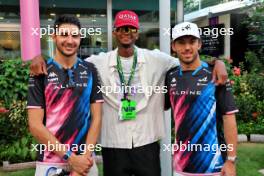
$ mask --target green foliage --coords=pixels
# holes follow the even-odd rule
[[[254,41],[259,42],[263,41],[264,37],[262,34],[263,34],[264,30],[264,26],[263,22],[264,18],[263,16],[264,10],[264,4],[262,3],[260,3],[250,11],[251,15],[244,21],[244,24],[246,24],[249,30],[249,38],[247,38],[251,41]]]
[[[13,141],[15,141],[19,139],[28,133],[27,124],[26,101],[14,101],[10,106],[10,108],[9,113],[5,114],[2,114],[0,117],[0,129],[1,127],[0,136],[1,136],[0,141],[1,144],[8,144]]]
[[[263,17],[264,11],[264,1],[252,9],[249,13],[250,14],[247,19],[243,22],[247,27],[249,31],[249,34],[248,39],[249,43],[259,46],[259,47],[252,49],[255,52],[247,52],[246,55],[246,59],[248,65],[249,63],[250,71],[254,71],[256,72],[260,71],[264,71],[263,65],[264,67],[264,48],[263,44],[264,40],[264,15]]]
[[[246,56],[245,57],[247,64],[247,66],[250,72],[257,73],[262,71],[263,69],[264,63],[262,60],[261,62],[261,57],[258,56],[259,54],[255,52],[251,51],[249,51],[245,53]]]
[[[9,113],[3,114],[0,115],[0,129],[1,127],[0,136],[1,136],[0,141],[0,162],[5,161],[9,161],[15,163],[25,161],[31,161],[36,159],[36,151],[31,151],[32,148],[31,145],[36,143],[32,136],[29,134],[27,121],[26,105],[26,101],[22,101],[18,100],[13,102],[10,106]]]
[[[15,141],[11,144],[5,145],[0,145],[0,162],[6,161],[10,161],[11,163],[15,163],[29,161],[36,160],[36,151],[32,150],[33,149],[32,144],[36,144],[36,142],[32,136],[28,135],[25,136]]]
[[[223,0],[201,0],[201,8],[205,8],[211,6],[217,5],[223,2]]]
[[[250,63],[249,72],[245,68],[244,63],[240,63],[238,68],[231,65],[232,61],[231,59],[222,59],[225,63],[228,74],[232,85],[233,92],[235,99],[236,105],[240,111],[236,115],[237,120],[238,124],[238,132],[246,134],[264,134],[264,94],[263,90],[264,84],[264,75],[261,71],[259,63],[254,52],[247,52],[246,57],[247,63]],[[201,57],[202,60],[208,61],[212,60],[212,57],[203,55]]]
[[[6,113],[0,113],[0,151],[0,161],[8,160],[12,162],[27,161],[32,160],[32,158],[36,159],[35,158],[34,154],[29,151],[29,144],[32,140],[32,138],[29,134],[27,127],[26,101],[29,74],[28,63],[23,63],[20,58],[7,60],[0,61],[0,85],[1,89],[0,96],[0,107],[4,107],[10,111]]]
[[[31,161],[36,159],[36,151],[31,151],[32,148],[31,145],[36,143],[32,136],[29,133],[28,128],[26,108],[26,101],[22,101],[18,100],[13,102],[10,106],[9,112],[4,114],[0,114],[0,129],[1,127],[0,134],[1,138],[0,139],[0,162],[5,161],[16,162]]]
[[[260,46],[257,48],[251,48],[251,50],[245,53],[245,64],[249,70],[245,71],[244,66],[240,66],[242,75],[236,76],[231,73],[231,78],[234,82],[233,89],[235,95],[235,99],[240,111],[237,115],[238,123],[238,129],[239,133],[250,134],[254,133],[257,134],[264,134],[264,94],[263,90],[264,84],[264,73],[263,75],[264,67],[264,46],[260,43],[264,43],[264,15],[263,17],[264,9],[264,3],[259,3],[259,5],[253,8],[249,13],[249,17],[243,22],[247,27],[249,31],[249,35],[248,39],[249,43]]]
[[[241,62],[240,67],[235,69],[240,69],[241,75],[234,75],[234,69],[232,69],[230,64],[226,64],[229,71],[229,76],[231,81],[236,104],[240,112],[236,114],[238,125],[238,132],[245,134],[264,134],[264,95],[263,91],[264,83],[264,77],[261,73],[257,73],[253,70],[250,74],[245,70],[243,65]]]
[[[20,58],[16,59],[8,59],[1,61],[0,62],[0,88],[1,86],[0,99],[4,102],[4,106],[8,108],[15,100],[24,100],[26,99],[27,91],[27,87],[29,75],[28,63],[24,63]]]
[[[190,13],[196,10],[199,10],[199,6],[198,2],[191,0],[185,0],[184,3],[184,10],[185,14],[188,13]]]

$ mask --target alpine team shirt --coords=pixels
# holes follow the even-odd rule
[[[195,71],[182,71],[180,66],[170,70],[167,74],[165,83],[168,89],[166,96],[166,108],[172,107],[173,116],[175,125],[175,143],[172,148],[174,153],[173,158],[173,165],[175,172],[183,174],[207,174],[220,172],[225,160],[227,147],[224,140],[222,127],[223,121],[223,115],[232,114],[238,111],[235,105],[231,90],[231,86],[228,82],[225,86],[216,86],[211,82],[212,76],[212,69],[207,63],[203,62]],[[233,146],[228,146],[231,151]]]
[[[53,59],[49,59],[47,62],[47,69],[48,75],[29,77],[28,103],[27,108],[41,108],[45,110],[44,124],[49,131],[63,144],[66,144],[72,147],[80,146],[81,144],[85,144],[86,136],[91,123],[91,117],[90,106],[92,103],[103,102],[102,95],[100,91],[100,84],[95,66],[78,58],[72,69],[65,69]],[[64,162],[61,158],[51,151],[44,150],[44,153],[39,152],[39,161],[56,163],[60,163]],[[76,147],[80,154],[81,148]]]

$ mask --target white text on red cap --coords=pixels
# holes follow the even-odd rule
[[[136,16],[128,14],[120,14],[119,17],[119,19],[129,19],[136,20]]]

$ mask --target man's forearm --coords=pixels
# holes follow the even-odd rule
[[[232,157],[235,156],[236,156],[237,144],[237,128],[236,121],[234,113],[233,115],[226,115],[222,118],[224,118],[224,134],[227,145],[231,147],[228,147],[227,149],[227,155]]]
[[[89,151],[85,151],[88,153],[89,157],[93,151],[97,141],[98,137],[100,133],[101,127],[101,103],[94,103],[92,104],[91,105],[91,109],[92,119],[90,128],[88,132],[88,134],[86,138],[87,150]]]
[[[61,144],[57,138],[42,124],[42,120],[38,119],[39,116],[43,116],[44,115],[44,111],[42,112],[39,110],[30,110],[28,111],[29,121],[29,127],[30,131],[35,138],[42,144],[46,145],[46,147],[49,143],[49,145],[53,145],[55,146]],[[54,151],[52,151],[62,158],[66,152],[67,150],[67,148],[63,147],[54,147]]]

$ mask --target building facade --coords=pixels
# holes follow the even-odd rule
[[[41,47],[43,55],[51,56],[53,55],[54,47],[50,36],[47,31],[53,27],[53,22],[57,15],[62,14],[74,14],[80,19],[83,28],[86,28],[85,35],[81,42],[81,46],[79,52],[80,57],[84,58],[92,54],[96,54],[101,51],[108,51],[115,47],[115,44],[112,38],[112,32],[113,20],[117,12],[125,9],[134,10],[139,15],[140,23],[140,37],[137,43],[138,46],[152,49],[155,48],[160,48],[161,44],[160,37],[165,31],[165,29],[159,29],[164,22],[160,23],[162,18],[167,24],[175,24],[176,6],[176,0],[143,0],[145,1],[135,0],[132,1],[128,0],[77,0],[71,1],[59,0],[39,0],[40,19],[41,31]],[[20,46],[20,13],[19,0],[0,0],[0,59],[10,59],[18,57],[21,57]],[[162,41],[168,44],[171,41],[167,40],[168,41]],[[163,13],[160,15],[162,11],[168,12],[170,13]]]

